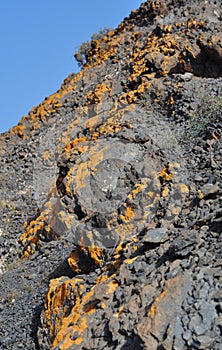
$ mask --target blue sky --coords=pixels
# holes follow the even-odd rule
[[[114,0],[110,1],[102,0],[9,0],[0,0],[0,43],[1,47],[0,64],[0,132],[5,131],[17,123],[22,116],[27,114],[32,107],[39,104],[44,98],[57,90],[68,74],[80,70],[73,57],[73,54],[82,42],[90,39],[91,35],[106,27],[115,28],[124,17],[128,16],[131,10],[139,7],[141,0]]]

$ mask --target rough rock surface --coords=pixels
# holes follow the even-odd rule
[[[116,349],[179,350],[184,349],[221,350],[222,322],[222,206],[222,188],[221,184],[222,166],[222,11],[220,1],[182,0],[146,1],[116,28],[91,44],[91,50],[86,53],[86,63],[80,72],[67,77],[59,90],[33,109],[16,126],[0,136],[0,211],[2,219],[0,225],[0,269],[1,273],[0,308],[0,349],[55,349]]]

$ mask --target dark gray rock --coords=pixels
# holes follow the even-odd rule
[[[209,184],[205,184],[202,188],[201,190],[203,194],[203,196],[204,198],[210,196],[210,195],[214,195],[218,193],[219,189],[219,186],[217,185],[212,184],[208,183]]]
[[[149,229],[144,236],[142,240],[145,243],[160,243],[164,241],[165,238],[166,240],[166,233],[164,229],[162,228],[159,228],[155,229]]]

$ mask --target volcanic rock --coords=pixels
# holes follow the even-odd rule
[[[66,350],[71,349],[125,349],[174,350],[188,349],[221,350],[222,315],[221,290],[222,212],[221,208],[222,192],[221,182],[222,168],[222,38],[221,31],[222,13],[220,1],[165,0],[161,1],[146,1],[115,29],[104,32],[102,36],[94,37],[85,52],[85,61],[79,73],[68,75],[59,90],[30,111],[16,126],[0,136],[0,216],[0,265],[1,277],[0,314],[0,349]]]

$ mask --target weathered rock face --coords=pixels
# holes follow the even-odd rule
[[[222,214],[221,210],[222,132],[222,58],[221,29],[222,13],[220,3],[216,1],[212,4],[205,1],[146,1],[115,29],[101,38],[92,42],[90,51],[86,52],[86,63],[80,73],[68,77],[58,91],[32,110],[17,126],[1,136],[1,195],[3,199],[1,247],[4,265],[2,278],[5,288],[0,306],[2,318],[0,346],[4,349],[28,348],[33,349],[165,349],[221,349],[222,316],[221,291],[221,247]],[[17,287],[10,286],[13,279],[17,282]]]

